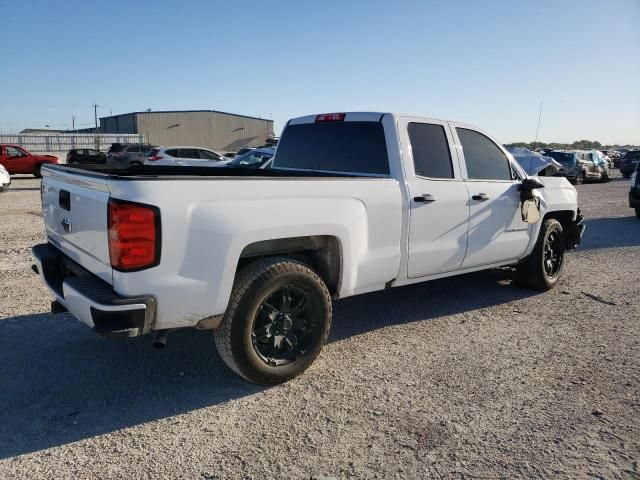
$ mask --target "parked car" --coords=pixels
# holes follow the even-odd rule
[[[275,148],[269,147],[265,147],[263,148],[258,148],[245,153],[244,155],[237,156],[231,161],[226,163],[226,166],[233,167],[238,167],[262,169],[270,168],[273,162],[272,160],[275,153]]]
[[[32,174],[37,178],[41,178],[41,166],[44,164],[54,164],[58,163],[58,157],[50,155],[42,155],[32,154],[23,148],[17,145],[10,145],[2,144],[0,147],[0,165],[3,165],[10,174]]]
[[[621,160],[620,165],[620,172],[625,178],[629,178],[636,168],[640,160],[640,150],[635,150],[631,151],[628,151]]]
[[[629,206],[635,209],[635,212],[638,219],[640,219],[640,163],[636,164],[636,168],[631,176],[631,185],[629,195]]]
[[[134,166],[143,165],[147,157],[147,153],[156,146],[144,144],[113,144],[107,154],[107,164],[114,166]]]
[[[525,171],[528,175],[547,176],[552,175],[561,169],[563,166],[552,158],[530,150],[525,148],[509,147],[505,147],[509,153],[511,153],[515,159]]]
[[[66,310],[104,336],[129,337],[155,331],[157,344],[163,345],[170,330],[186,327],[213,329],[216,347],[225,363],[245,379],[260,384],[279,384],[305,371],[320,353],[331,323],[332,300],[489,268],[515,265],[517,281],[539,291],[556,286],[565,265],[565,250],[577,247],[583,230],[576,189],[564,178],[528,176],[499,143],[480,129],[460,123],[386,113],[355,113],[316,114],[291,120],[283,132],[271,170],[182,167],[127,169],[104,173],[61,166],[44,168],[42,201],[48,242],[32,248],[35,269],[54,297],[53,312]]]
[[[192,166],[214,166],[222,162],[228,163],[229,159],[218,153],[212,150],[200,147],[184,146],[172,146],[168,147],[155,147],[149,151],[145,160],[145,164],[159,166],[173,165]]]
[[[555,150],[547,153],[547,156],[551,157],[562,165],[563,168],[553,175],[566,177],[572,184],[581,184],[588,181],[610,181],[609,169],[605,162],[596,151],[577,151]]]
[[[98,150],[92,149],[80,148],[82,149],[73,149],[68,152],[66,160],[66,164],[102,164],[106,163],[106,154]]]
[[[3,165],[0,165],[0,192],[3,192],[7,190],[11,184],[11,179],[10,175]]]

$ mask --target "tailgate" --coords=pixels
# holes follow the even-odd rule
[[[110,284],[112,284],[112,271],[109,254],[107,228],[107,218],[108,202],[110,194],[105,177],[75,173],[70,170],[43,168],[42,191],[43,213],[48,241],[77,263]]]

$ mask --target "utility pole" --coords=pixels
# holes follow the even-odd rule
[[[97,109],[98,105],[94,103],[94,111],[95,129],[95,133],[98,133],[98,124],[97,113]]]
[[[98,135],[98,128],[97,109],[98,105],[94,102],[94,110],[95,130],[95,148],[100,151],[100,138]]]
[[[76,119],[75,115],[72,115],[72,130],[75,130],[75,119]]]

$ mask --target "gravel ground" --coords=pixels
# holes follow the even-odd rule
[[[0,478],[415,478],[640,478],[640,285],[640,224],[626,204],[628,181],[617,178],[610,183],[578,186],[582,209],[588,219],[583,245],[569,256],[564,278],[555,290],[541,295],[512,285],[510,272],[499,269],[337,301],[331,338],[321,356],[305,375],[287,384],[267,389],[249,385],[227,370],[217,356],[210,333],[188,330],[171,335],[166,350],[152,350],[149,337],[125,341],[105,341],[67,315],[47,314],[50,296],[30,269],[29,248],[43,239],[38,190],[38,180],[15,177],[11,190],[0,197]]]

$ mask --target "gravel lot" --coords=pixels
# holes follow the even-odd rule
[[[267,389],[249,385],[227,370],[217,356],[210,333],[188,330],[170,335],[166,350],[153,350],[149,336],[127,341],[105,341],[66,314],[50,315],[48,292],[30,270],[30,246],[43,240],[38,180],[16,176],[11,189],[0,198],[0,478],[415,478],[640,478],[640,224],[626,204],[629,181],[616,178],[610,183],[578,186],[581,206],[588,221],[582,247],[569,255],[564,277],[557,289],[542,295],[511,285],[511,273],[501,269],[337,301],[332,334],[323,354],[305,375],[285,385]]]

